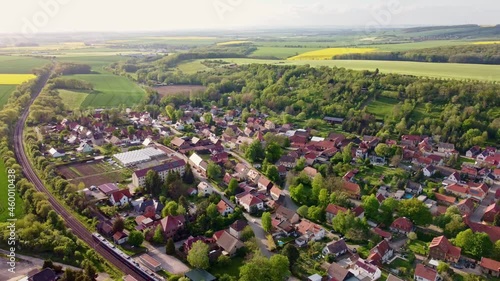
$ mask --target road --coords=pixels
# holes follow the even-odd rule
[[[261,252],[265,257],[270,258],[273,254],[272,252],[268,250],[267,245],[267,241],[266,232],[263,230],[260,218],[255,218],[246,213],[244,213],[244,215],[247,220],[249,225],[252,229],[255,235],[256,240]]]
[[[25,176],[35,187],[38,191],[47,195],[47,199],[54,209],[63,219],[67,227],[71,229],[74,234],[91,248],[92,248],[108,262],[126,274],[129,274],[133,276],[138,280],[154,280],[149,277],[143,277],[143,275],[139,274],[135,268],[117,258],[113,255],[103,246],[98,242],[97,245],[92,236],[92,233],[85,228],[82,223],[72,216],[70,212],[65,209],[44,185],[34,170],[26,155],[23,140],[24,127],[29,111],[30,107],[49,79],[49,74],[44,79],[40,89],[36,89],[29,104],[24,111],[16,124],[14,135],[14,140],[15,154],[19,164],[23,167],[23,172]]]

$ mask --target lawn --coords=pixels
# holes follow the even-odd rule
[[[240,267],[244,265],[244,261],[245,261],[243,257],[234,257],[236,258],[231,258],[230,262],[228,265],[222,266],[216,265],[214,266],[208,271],[215,276],[219,277],[225,274],[227,274],[238,279],[239,275]]]
[[[421,120],[426,118],[427,117],[434,119],[435,119],[439,118],[440,114],[441,114],[442,110],[440,106],[436,104],[433,104],[431,112],[427,112],[425,108],[425,104],[419,103],[415,108],[409,117],[415,120]]]
[[[77,91],[59,89],[59,95],[62,99],[63,102],[69,109],[74,110],[80,108],[82,104],[85,100],[88,97],[89,93],[88,91]]]
[[[395,73],[422,77],[443,78],[448,78],[461,80],[468,79],[486,81],[500,81],[500,65],[455,64],[449,63],[432,63],[414,62],[392,61],[349,60],[303,60],[291,61],[269,60],[241,58],[233,59],[222,59],[228,62],[239,64],[249,64],[253,63],[264,64],[309,65],[316,67],[324,66],[333,67],[342,67],[355,70],[376,70],[378,67],[381,73]]]
[[[383,120],[386,117],[392,115],[393,109],[395,105],[399,103],[399,101],[395,99],[384,97],[379,97],[374,101],[370,102],[367,107],[367,112],[374,114],[376,117]]]
[[[0,85],[0,109],[6,104],[11,93],[15,90],[16,86],[17,85]]]
[[[49,60],[24,56],[0,56],[0,73],[7,74],[30,74],[32,69],[35,68],[40,67],[49,63]]]
[[[391,269],[394,269],[405,268],[406,270],[405,274],[401,274],[404,272],[400,272],[400,277],[401,277],[405,280],[411,279],[411,278],[413,275],[413,265],[411,264],[407,261],[400,258],[396,258],[395,260],[388,265]]]
[[[408,249],[412,252],[416,254],[423,255],[425,256],[427,253],[428,244],[424,242],[419,240],[413,240],[415,241],[411,241],[408,245]]]
[[[145,94],[144,90],[125,77],[115,75],[107,73],[102,73],[98,74],[88,74],[65,76],[71,78],[84,80],[93,84],[95,90],[89,93],[81,103],[82,108],[94,107],[95,108],[106,108],[115,107],[120,105],[133,106],[139,103],[144,98]],[[72,105],[76,105],[76,100]]]
[[[192,61],[181,63],[183,64],[178,65],[177,69],[181,71],[186,74],[194,74],[200,71],[210,70],[213,68],[210,68],[201,63],[203,62],[199,60],[194,60],[196,61]]]
[[[0,221],[3,222],[10,218],[8,207],[8,179],[5,165],[0,159]],[[15,218],[19,219],[24,215],[23,207],[23,203],[18,193],[16,193],[15,208]],[[21,175],[15,175],[18,177]]]

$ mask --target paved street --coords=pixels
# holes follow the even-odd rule
[[[254,232],[258,245],[261,250],[262,254],[266,257],[270,257],[274,254],[268,250],[267,247],[267,240],[266,233],[263,229],[261,225],[261,221],[260,218],[254,218],[249,215],[250,214],[244,213],[245,218],[248,220],[248,223],[251,227]]]

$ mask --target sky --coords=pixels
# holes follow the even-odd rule
[[[349,26],[366,27],[372,26],[381,27],[414,26],[421,25],[448,25],[469,24],[492,25],[500,24],[500,1],[496,0],[325,0],[141,0],[2,0],[3,7],[0,11],[0,33],[70,32],[99,31],[163,31],[250,28],[317,27]]]

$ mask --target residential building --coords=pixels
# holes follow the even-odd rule
[[[236,199],[237,203],[243,207],[248,213],[253,213],[257,211],[257,210],[261,210],[264,209],[264,202],[259,198],[249,193],[247,194],[246,194],[240,198],[236,197]]]
[[[198,189],[198,194],[201,196],[208,196],[212,194],[213,192],[213,187],[209,184],[206,182],[200,182],[197,187]]]
[[[328,205],[325,211],[326,211],[326,219],[327,223],[331,223],[332,219],[340,212],[347,212],[348,209],[337,205],[332,204],[328,204]]]
[[[28,276],[27,280],[30,281],[53,281],[57,280],[57,276],[52,268],[46,268],[34,274]]]
[[[320,226],[308,220],[303,219],[298,225],[297,228],[297,232],[303,236],[306,240],[311,241],[311,240],[318,241],[324,238],[325,236],[325,230]]]
[[[414,278],[414,280],[419,281],[438,281],[439,279],[438,280],[439,275],[438,275],[437,271],[429,267],[423,266],[425,265],[418,263],[415,269]]]
[[[351,182],[343,181],[343,190],[348,193],[351,198],[358,199],[361,197],[361,189],[359,185],[355,183]]]
[[[400,217],[393,221],[393,222],[390,227],[390,229],[391,231],[401,233],[406,235],[411,232],[413,231],[414,227],[413,223],[408,219],[404,217]]]
[[[184,276],[188,278],[191,281],[215,281],[216,279],[217,278],[205,270],[201,269],[194,269],[190,271],[185,273]]]
[[[483,273],[486,274],[490,275],[494,277],[499,277],[500,275],[500,262],[495,260],[483,257],[481,259],[480,266]]]
[[[360,280],[355,277],[353,273],[348,270],[348,269],[343,267],[339,264],[335,262],[333,262],[329,267],[327,271],[328,276],[330,279],[328,280],[339,281],[348,281]]]
[[[202,175],[206,175],[206,172],[208,167],[208,163],[201,158],[197,153],[193,153],[189,158],[189,161],[193,164],[197,171],[201,173]]]
[[[118,244],[119,245],[123,244],[128,241],[128,235],[120,231],[117,231],[113,236],[114,243]]]
[[[467,198],[460,201],[457,205],[457,207],[462,215],[471,215],[475,208],[475,202],[471,198]]]
[[[60,158],[65,156],[65,151],[63,150],[52,148],[48,151],[50,155],[54,158]]]
[[[408,182],[405,188],[405,191],[412,194],[417,195],[421,194],[423,190],[422,187],[422,185],[418,183],[412,181],[408,181]]]
[[[482,218],[485,221],[491,223],[493,223],[495,219],[495,215],[496,216],[500,214],[500,205],[495,202],[487,207]]]
[[[358,279],[365,281],[373,281],[377,280],[382,277],[382,273],[381,271],[377,266],[370,263],[360,258],[350,267],[349,271],[353,273]]]
[[[237,250],[243,247],[245,247],[244,246],[243,242],[242,242],[230,234],[226,231],[223,231],[221,235],[217,239],[216,243],[219,247],[223,249],[223,254],[230,256],[234,256],[236,254]]]
[[[223,199],[221,199],[217,205],[217,209],[222,216],[226,216],[234,212],[234,208],[233,204]]]
[[[386,280],[387,281],[404,281],[404,280],[397,277],[391,274],[389,274]]]
[[[384,231],[378,227],[374,227],[376,228],[371,229],[372,232],[377,235],[388,241],[390,241],[392,238],[392,234],[389,232]]]
[[[322,251],[323,255],[331,255],[335,257],[337,257],[344,254],[348,252],[348,248],[344,240],[343,239],[327,244]]]
[[[439,236],[434,238],[431,242],[429,248],[429,256],[434,259],[446,261],[451,262],[458,262],[461,252],[461,248],[454,246],[449,242],[447,238],[443,236]]]
[[[391,248],[389,244],[386,240],[382,240],[381,242],[377,244],[374,248],[370,250],[370,254],[367,259],[368,262],[375,264],[379,266],[388,262],[393,255],[394,253],[393,249]]]
[[[289,222],[291,224],[295,224],[299,222],[300,218],[300,217],[296,212],[291,209],[287,208],[283,206],[279,206],[273,214],[273,218],[282,221],[284,220]]]
[[[178,231],[184,229],[185,225],[185,220],[184,216],[181,215],[177,216],[170,216],[170,215],[160,220],[160,225],[166,240],[170,238],[171,238],[175,239]]]
[[[239,239],[241,239],[241,236],[242,232],[247,225],[248,225],[246,221],[244,220],[238,220],[231,224],[229,228],[229,233],[233,236]]]
[[[77,149],[76,150],[77,152],[82,153],[91,153],[93,151],[93,147],[89,144],[85,142],[86,143],[81,143]]]
[[[183,176],[185,169],[186,163],[183,159],[179,159],[175,158],[173,161],[167,162],[156,166],[143,169],[137,170],[132,174],[132,182],[134,186],[139,187],[145,187],[146,177],[148,171],[152,170],[158,173],[159,177],[164,182],[170,172],[176,172]]]
[[[438,193],[434,193],[436,199],[438,203],[442,204],[447,206],[454,205],[456,201],[456,198],[452,196],[448,196]]]
[[[272,183],[268,178],[264,176],[260,176],[258,182],[258,188],[261,189],[266,189],[264,190],[268,191],[272,188],[273,184]]]
[[[129,189],[124,189],[120,190],[113,192],[109,198],[110,203],[114,206],[122,206],[126,204],[129,204],[132,197],[130,193]]]
[[[433,176],[436,172],[437,171],[435,167],[433,165],[429,165],[423,168],[423,173],[425,177],[429,177]]]

